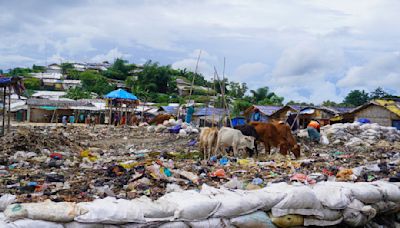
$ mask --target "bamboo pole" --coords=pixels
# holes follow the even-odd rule
[[[199,52],[199,53],[196,64],[195,71],[193,76],[191,85],[190,89],[189,98],[189,102],[190,102],[193,89],[195,78],[198,70],[198,66],[200,58],[202,51],[201,49]]]
[[[6,87],[3,87],[3,106],[2,121],[2,131],[1,133],[3,137],[5,133],[5,111],[6,103],[5,105],[6,95]]]

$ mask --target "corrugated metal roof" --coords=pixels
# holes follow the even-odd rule
[[[394,113],[399,116],[400,116],[400,102],[399,102],[392,100],[383,100],[377,99],[379,100],[375,100],[376,103],[384,107],[390,111]]]
[[[58,100],[40,99],[28,99],[27,101],[27,105],[34,106],[55,106],[60,107],[67,108],[71,106],[82,106],[93,107],[95,106],[89,103],[80,101],[76,101],[72,100],[73,101],[65,100]]]
[[[282,108],[284,106],[262,106],[254,105],[254,107],[259,109],[261,113],[263,113],[265,115],[269,116],[271,115]]]

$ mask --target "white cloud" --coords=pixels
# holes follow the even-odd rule
[[[126,59],[132,56],[130,54],[126,54],[118,50],[118,48],[113,48],[115,49],[112,49],[105,54],[101,54],[97,55],[92,58],[91,59],[92,62],[101,62],[105,61],[112,62],[116,59],[119,58]]]
[[[343,78],[338,81],[337,85],[341,88],[348,89],[357,88],[361,88],[369,90],[373,90],[379,86],[400,93],[400,53],[389,53],[381,56],[375,57],[365,64],[361,66],[354,66],[349,69]]]
[[[30,57],[26,56],[19,55],[15,54],[11,54],[7,55],[0,55],[0,69],[9,69],[11,65],[12,66],[19,66],[17,65],[22,62],[26,63],[22,66],[29,66],[36,62],[36,60]]]

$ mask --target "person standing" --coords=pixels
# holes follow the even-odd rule
[[[117,112],[114,116],[114,126],[118,126],[120,118],[119,119],[119,115]]]
[[[185,122],[187,123],[191,123],[192,117],[193,113],[194,115],[195,110],[193,105],[190,105],[187,109],[186,118]]]
[[[261,120],[261,114],[259,109],[257,108],[256,108],[253,113],[251,117],[251,121],[255,121],[257,122]]]
[[[67,117],[65,114],[62,118],[62,123],[65,128],[67,125]]]
[[[69,115],[69,123],[73,124],[74,122],[75,124],[75,117],[73,113],[70,117]]]

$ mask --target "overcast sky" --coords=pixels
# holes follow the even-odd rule
[[[208,78],[212,77],[214,65],[221,73],[223,64],[223,58],[226,57],[226,75],[228,79],[247,83],[251,89],[267,85],[288,101],[292,100],[318,103],[328,99],[340,102],[350,89],[364,89],[368,91],[380,86],[393,93],[400,94],[400,0],[394,0],[261,0],[257,1],[247,0],[199,0],[97,1],[93,0],[43,1],[28,0],[20,1],[0,0],[0,69],[65,61],[97,62],[121,57],[135,63],[143,63],[147,60],[157,61],[163,64],[170,64],[175,68],[185,68],[194,69],[199,50],[203,51],[198,69]]]

